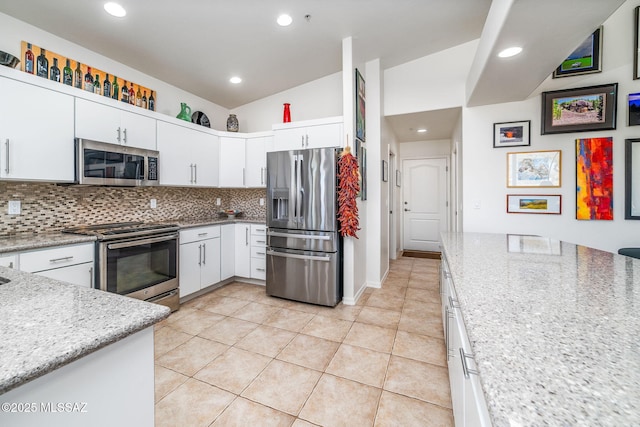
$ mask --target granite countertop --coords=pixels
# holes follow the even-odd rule
[[[266,224],[266,217],[245,217],[241,216],[233,219],[229,219],[222,216],[214,217],[202,219],[180,219],[166,222],[178,224],[180,228],[190,228],[211,225],[217,225],[239,223],[245,223]]]
[[[640,260],[555,240],[532,236],[472,233],[442,233],[443,255],[447,260],[491,417],[495,426],[619,426],[637,424],[640,414]]]
[[[0,394],[61,367],[92,352],[148,327],[169,316],[170,311],[167,307],[93,289],[78,286],[0,266],[0,276],[11,281],[0,286]]]

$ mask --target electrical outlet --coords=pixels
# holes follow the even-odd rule
[[[260,206],[264,206],[265,202],[265,199],[264,198],[260,198],[259,200],[259,204]]]
[[[155,199],[150,199],[150,207],[153,209],[157,208],[157,200]]]
[[[18,199],[18,201],[13,200],[15,201],[9,201],[8,204],[8,214],[11,215],[20,215],[21,213],[21,203]]]
[[[220,206],[221,204],[221,200],[220,198],[216,198],[216,202],[215,202],[217,206]]]

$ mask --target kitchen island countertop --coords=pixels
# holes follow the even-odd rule
[[[7,268],[0,267],[0,276],[11,281],[0,286],[0,395],[8,391],[70,363],[106,346],[153,325],[169,315],[170,310],[166,307],[98,290],[86,288],[52,279]]]
[[[488,407],[494,426],[611,426],[636,425],[640,419],[640,260],[568,243],[536,236],[472,233],[443,233],[441,237],[443,253],[447,261]]]

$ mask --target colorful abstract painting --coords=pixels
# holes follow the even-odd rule
[[[613,220],[613,144],[611,136],[606,138],[588,138],[576,140],[576,219],[583,220]]]

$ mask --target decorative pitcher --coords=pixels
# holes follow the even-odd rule
[[[226,127],[227,125],[227,131],[232,132],[238,132],[239,128],[239,125],[238,120],[235,114],[230,114],[227,120]]]
[[[176,117],[183,120],[191,122],[191,112],[192,114],[190,107],[185,103],[181,103],[181,110],[179,114]]]

